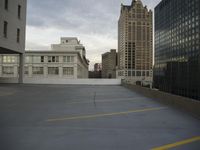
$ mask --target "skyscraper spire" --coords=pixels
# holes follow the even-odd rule
[[[138,4],[139,2],[142,6],[143,4],[141,0],[136,0]]]
[[[136,0],[132,0],[132,4],[131,4],[132,6],[135,2],[136,4]]]
[[[134,5],[136,3],[141,4],[143,7],[143,4],[141,0],[132,0],[132,4],[130,5]]]

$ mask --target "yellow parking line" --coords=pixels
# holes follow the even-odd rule
[[[167,150],[171,148],[177,147],[183,145],[191,143],[196,141],[200,141],[200,136],[196,136],[198,137],[195,137],[181,141],[166,145],[159,147],[151,149],[154,150]]]
[[[111,116],[120,115],[125,115],[127,114],[140,112],[153,111],[159,110],[166,109],[166,107],[158,107],[154,108],[150,108],[140,109],[127,111],[121,112],[107,113],[103,114],[87,115],[83,116],[67,117],[60,118],[50,119],[46,120],[49,122],[61,121],[72,120],[83,119],[87,119],[101,117]]]
[[[106,103],[109,102],[107,103],[112,102],[121,102],[122,100],[122,102],[126,101],[130,101],[139,100],[143,98],[144,97],[140,97],[136,98],[124,99],[115,100],[117,99],[109,100],[96,100],[95,102],[102,103]],[[66,103],[67,105],[80,104],[88,104],[92,103],[93,105],[93,101],[76,101],[74,102],[70,102]]]

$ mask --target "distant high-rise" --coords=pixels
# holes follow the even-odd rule
[[[95,63],[94,66],[94,71],[99,72],[97,71],[102,71],[102,64],[100,63]]]
[[[117,58],[117,54],[115,49],[111,49],[110,52],[109,52],[102,54],[102,78],[116,78],[116,74]]]
[[[152,11],[148,10],[146,6],[144,7],[141,1],[139,0],[133,0],[131,5],[129,6],[121,4],[121,12],[118,24],[118,51],[119,55],[117,75],[119,78],[123,78],[128,82],[136,83],[137,81],[142,82],[146,81],[151,83],[152,81],[152,62],[153,58],[152,49],[153,49],[152,42],[153,35],[152,30]]]
[[[95,63],[94,66],[94,71],[89,71],[89,78],[101,78],[102,76],[102,64],[100,63]]]
[[[200,33],[200,0],[163,0],[155,7],[155,60],[154,79],[154,83],[155,87],[163,91],[164,91],[196,99],[200,99],[200,37],[199,39]]]

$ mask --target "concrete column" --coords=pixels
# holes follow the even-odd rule
[[[2,65],[0,65],[0,77],[2,77]]]
[[[14,75],[13,73],[12,77],[17,77],[15,78],[19,77],[18,73],[21,71],[17,69],[19,68],[19,69],[21,68],[17,66],[19,65],[15,65],[13,66],[14,70]]]
[[[59,56],[59,65],[60,63],[59,68],[59,77],[62,78],[63,76],[63,66],[62,68],[63,60],[63,56]]]
[[[63,63],[63,56],[59,56],[59,63]]]
[[[46,78],[48,75],[48,66],[45,65],[44,68],[44,77]]]
[[[77,79],[78,77],[78,70],[77,72],[78,68],[77,65],[74,65],[74,79]]]
[[[62,78],[63,76],[63,67],[60,66],[59,69],[59,77]]]
[[[2,63],[3,63],[2,59],[2,55],[0,55],[0,77],[2,77]]]
[[[23,54],[19,54],[19,81],[18,82],[22,84],[23,83],[24,73],[24,54],[22,53]]]
[[[28,77],[32,77],[32,65],[30,66],[28,66],[28,72],[29,70]]]

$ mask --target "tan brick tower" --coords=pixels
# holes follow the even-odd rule
[[[118,23],[118,46],[119,58],[117,76],[124,79],[128,82],[135,83],[137,82],[147,84],[152,82],[153,48],[152,41],[153,37],[152,28],[152,11],[147,9],[147,7],[143,5],[141,1],[139,0],[133,0],[131,5],[129,6],[121,4],[121,12],[120,17]]]

